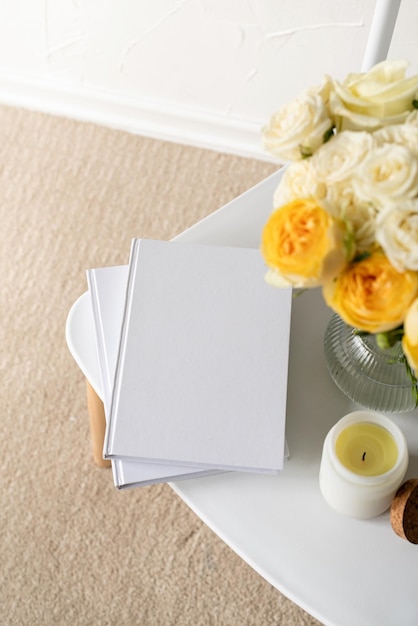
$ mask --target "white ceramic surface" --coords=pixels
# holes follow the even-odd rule
[[[343,396],[328,376],[323,355],[323,336],[330,313],[323,303],[319,289],[295,298],[293,305],[290,352],[286,434],[291,456],[283,471],[277,476],[232,473],[172,483],[173,489],[210,528],[270,583],[326,625],[345,626],[415,626],[418,622],[418,597],[416,591],[417,547],[399,538],[391,529],[388,512],[372,520],[358,520],[344,517],[331,510],[320,494],[318,476],[323,442],[328,431],[342,416],[359,407]],[[179,236],[180,240],[258,247],[262,226],[271,208],[271,197],[281,175],[276,174]],[[77,363],[100,395],[101,387],[88,294],[83,294],[70,311],[66,329],[68,345]],[[418,476],[418,412],[391,417],[405,433],[408,443],[410,462],[406,478]]]

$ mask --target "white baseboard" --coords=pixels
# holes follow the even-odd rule
[[[261,145],[260,124],[221,116],[195,109],[186,109],[175,104],[141,100],[91,90],[70,88],[64,85],[42,82],[0,73],[0,103],[20,107],[97,124],[159,139],[262,160],[271,160],[265,153]]]

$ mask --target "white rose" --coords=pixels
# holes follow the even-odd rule
[[[297,198],[308,198],[312,197],[319,200],[325,197],[326,191],[326,187],[324,183],[318,181],[311,166],[311,159],[304,159],[306,160],[296,161],[288,166],[275,192],[273,200],[274,208],[282,206]]]
[[[378,145],[381,146],[387,143],[402,145],[409,149],[414,156],[418,156],[418,124],[412,123],[410,123],[388,126],[375,131],[373,135]]]
[[[311,159],[311,165],[318,180],[328,184],[335,184],[349,180],[362,161],[364,161],[372,149],[376,146],[376,142],[371,134],[364,132],[356,132],[346,131],[337,135],[331,139],[319,149]]]
[[[408,114],[404,123],[417,125],[418,123],[418,109],[416,108],[414,108],[414,110]],[[418,99],[418,94],[417,97]]]
[[[376,240],[381,246],[392,265],[400,272],[407,270],[413,270],[418,271],[418,199],[403,201],[398,204],[391,203],[383,209],[379,214],[376,221]]]
[[[263,143],[266,149],[275,156],[285,160],[295,161],[312,155],[319,146],[323,144],[325,137],[333,126],[326,105],[319,94],[311,90],[307,90],[297,98],[273,115],[268,126],[262,130]]]
[[[365,130],[372,131],[383,126],[402,123],[413,109],[413,101],[417,98],[418,88],[418,76],[405,78],[406,69],[408,65],[406,61],[390,61],[386,60],[376,65],[369,72],[358,74],[352,73],[341,83],[331,79],[332,87],[329,103],[331,114],[335,118],[337,130]]]
[[[418,159],[414,157],[408,149],[403,146],[395,144],[386,144],[375,149],[356,171],[352,181],[353,188],[358,197],[365,201],[370,202],[380,210],[389,200],[393,201],[411,199],[417,195],[418,189]]]
[[[336,184],[327,188],[326,203],[327,210],[332,216],[340,219],[346,223],[353,238],[352,244],[354,248],[351,257],[356,253],[361,253],[372,249],[375,241],[375,225],[377,212],[370,204],[359,199],[355,194],[351,185],[347,184]]]

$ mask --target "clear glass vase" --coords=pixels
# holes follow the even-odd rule
[[[417,383],[407,366],[400,341],[390,348],[382,349],[377,345],[375,336],[371,334],[362,334],[345,323],[338,315],[334,314],[327,327],[324,340],[324,351],[329,372],[333,380],[343,393],[357,403],[372,410],[396,413],[413,410],[417,407],[418,395],[418,388]]]

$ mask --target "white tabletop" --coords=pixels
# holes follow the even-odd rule
[[[388,512],[373,520],[362,521],[342,517],[328,507],[319,492],[318,475],[323,441],[328,431],[339,418],[358,407],[342,395],[328,376],[322,349],[324,332],[330,313],[323,303],[319,290],[312,290],[296,298],[293,302],[286,431],[291,457],[278,476],[232,473],[179,481],[170,485],[200,518],[263,577],[292,600],[325,624],[340,626],[410,626],[418,624],[417,564],[418,547],[399,538],[391,528]],[[271,209],[272,195],[282,174],[278,172],[179,236],[177,240],[228,245],[258,247],[261,229]],[[86,292],[74,304],[68,316],[66,333],[68,346],[77,363],[99,395],[102,394],[89,296]],[[390,416],[404,431],[408,442],[410,461],[407,477],[418,477],[418,412]]]

